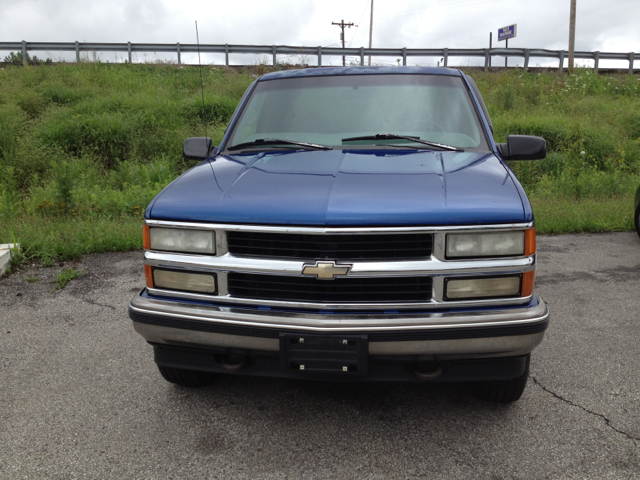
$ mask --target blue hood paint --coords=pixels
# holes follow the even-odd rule
[[[367,225],[459,225],[512,223],[528,221],[518,188],[505,165],[492,153],[411,151],[407,150],[332,150],[319,151],[266,152],[217,156],[194,167],[163,190],[147,209],[147,218],[184,221],[288,225],[350,226]]]

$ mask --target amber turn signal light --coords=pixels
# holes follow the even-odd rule
[[[143,248],[147,250],[150,250],[150,228],[148,225],[144,225],[143,228]]]
[[[144,266],[146,285],[149,288],[154,288],[153,277],[152,267],[148,265],[144,265]]]
[[[526,230],[525,231],[525,248],[524,255],[527,256],[532,255],[536,253],[536,239],[535,228],[531,228]]]
[[[521,295],[523,297],[527,297],[532,295],[534,287],[535,281],[535,270],[528,272],[524,273],[522,278]]]

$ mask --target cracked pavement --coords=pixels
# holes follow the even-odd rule
[[[536,290],[550,305],[552,316],[547,336],[532,356],[531,378],[521,400],[509,406],[475,400],[461,384],[335,384],[224,376],[207,389],[189,390],[166,383],[157,372],[150,347],[134,332],[126,312],[128,298],[144,284],[141,252],[89,255],[73,263],[86,273],[57,292],[51,282],[64,266],[28,268],[0,280],[0,478],[319,478],[640,479],[640,239],[632,232],[538,237],[538,274]]]

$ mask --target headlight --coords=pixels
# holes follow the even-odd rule
[[[515,297],[520,295],[521,289],[521,275],[513,276],[458,279],[446,279],[445,300],[458,300],[488,298]]]
[[[204,254],[215,254],[215,234],[213,231],[166,228],[151,228],[149,229],[150,249],[154,250]]]
[[[216,294],[216,278],[214,274],[207,274],[183,272],[169,270],[153,269],[153,283],[156,288],[163,288],[172,290],[176,290],[207,293]]]
[[[454,233],[447,234],[446,249],[446,258],[452,258],[493,257],[502,256],[512,256],[523,255],[525,252],[525,231],[513,231],[511,232],[481,233]]]

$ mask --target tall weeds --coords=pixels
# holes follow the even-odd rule
[[[84,63],[80,65],[61,65],[24,68],[20,65],[0,70],[0,244],[14,237],[30,252],[25,257],[39,258],[47,264],[58,256],[67,257],[88,252],[134,247],[139,243],[137,230],[146,206],[161,189],[192,165],[182,159],[182,144],[186,137],[203,135],[204,123],[202,109],[199,71],[168,65],[111,65],[96,63]],[[225,127],[243,92],[253,79],[249,76],[226,70],[208,69],[204,78],[207,130],[216,143],[221,140]],[[116,238],[118,229],[122,230],[123,239]],[[101,227],[103,233],[91,231]],[[43,234],[44,225],[49,231]]]
[[[640,77],[625,75],[600,75],[590,69],[576,69],[572,75],[559,76],[554,74],[528,73],[518,70],[494,74],[472,73],[482,92],[494,124],[496,141],[505,142],[509,134],[524,134],[537,135],[546,139],[549,153],[545,160],[534,162],[509,162],[512,168],[529,194],[535,197],[579,199],[630,195],[640,184],[640,86]]]

